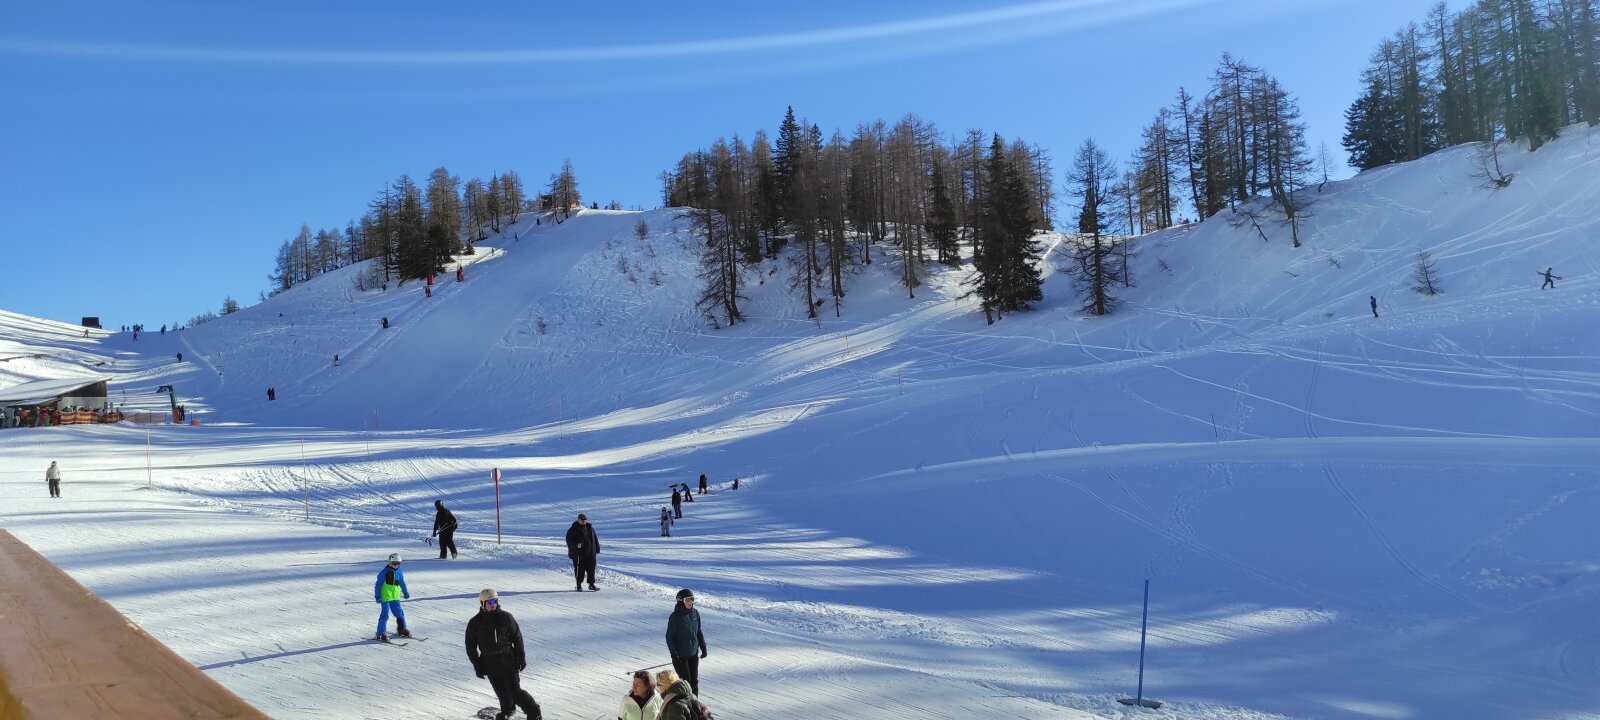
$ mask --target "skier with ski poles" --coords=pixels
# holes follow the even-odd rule
[[[1565,279],[1560,276],[1553,276],[1553,267],[1549,267],[1545,272],[1535,274],[1542,275],[1544,278],[1544,282],[1541,287],[1541,289],[1553,289],[1555,280]]]
[[[447,550],[450,559],[455,559],[457,555],[457,549],[453,539],[453,534],[457,526],[456,518],[440,501],[435,500],[436,516],[431,537],[435,536],[439,537],[439,560],[446,559]]]
[[[381,611],[374,640],[388,642],[387,627],[389,615],[393,612],[398,627],[397,634],[402,637],[411,637],[400,601],[410,597],[401,569],[401,556],[397,553],[391,553],[386,564],[377,575],[374,591],[375,602],[380,603]]]

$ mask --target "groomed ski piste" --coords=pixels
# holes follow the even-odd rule
[[[961,286],[965,270],[933,269],[909,300],[889,246],[849,282],[841,318],[829,304],[814,322],[784,288],[789,269],[775,261],[748,275],[747,322],[715,330],[696,312],[695,241],[679,211],[582,211],[558,226],[525,219],[465,259],[465,283],[446,273],[429,299],[418,282],[361,292],[349,267],[194,329],[131,338],[0,312],[0,383],[110,373],[112,401],[161,410],[155,386],[170,383],[202,426],[104,426],[0,431],[0,522],[179,653],[274,718],[467,718],[494,698],[467,665],[459,639],[481,588],[495,587],[530,643],[525,685],[554,720],[613,718],[632,670],[667,662],[662,633],[677,589],[693,588],[705,621],[704,700],[723,718],[1600,718],[1600,332],[1600,130],[1576,127],[1538,151],[1506,150],[1512,185],[1491,191],[1475,175],[1474,147],[1458,147],[1323,187],[1294,249],[1284,225],[1235,226],[1224,216],[1137,239],[1133,286],[1114,316],[1087,318],[1053,254],[1039,307],[988,326]],[[390,551],[405,555],[411,628],[431,641],[375,646],[372,579]],[[600,592],[574,592],[562,536],[578,512],[586,512],[601,537]],[[656,522],[671,485],[705,472],[713,483],[664,539]],[[1166,705],[1141,712],[1115,702],[1135,691],[1143,580],[1152,582],[1145,694]],[[439,562],[425,543],[437,498],[459,516],[461,559]],[[1418,248],[1433,254],[1444,293],[1430,298],[1409,290]],[[63,499],[47,499],[42,473],[52,459],[63,466]],[[496,541],[493,469],[500,469],[503,541]],[[1565,279],[1540,290],[1546,266]]]

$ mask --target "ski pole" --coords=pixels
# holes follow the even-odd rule
[[[671,661],[661,664],[639,669],[647,671],[667,667],[672,665]],[[635,671],[630,671],[626,673],[625,672],[625,676],[631,676]]]

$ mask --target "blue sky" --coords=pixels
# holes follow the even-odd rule
[[[775,128],[788,104],[827,131],[913,112],[951,134],[975,127],[1043,144],[1063,174],[1075,146],[1091,135],[1118,159],[1130,155],[1140,129],[1182,84],[1200,92],[1224,49],[1277,75],[1302,103],[1313,149],[1322,140],[1341,158],[1342,111],[1355,97],[1359,72],[1376,43],[1408,21],[1421,22],[1432,0],[1051,0],[779,3],[733,2],[551,4],[547,3],[189,3],[143,0],[136,2],[5,3],[0,11],[0,218],[0,254],[9,270],[0,282],[0,308],[70,322],[95,314],[110,326],[143,322],[151,328],[219,308],[226,295],[251,305],[264,288],[276,248],[302,225],[341,228],[387,182],[405,172],[419,179],[441,164],[464,179],[514,168],[533,190],[570,157],[586,199],[650,207],[659,203],[657,173],[719,136]]]

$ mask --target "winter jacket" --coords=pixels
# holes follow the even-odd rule
[[[652,690],[650,697],[643,705],[631,694],[623,698],[617,716],[618,720],[657,720],[662,710],[663,702],[661,696]]]
[[[477,672],[486,672],[490,667],[512,664],[519,670],[526,667],[525,648],[518,624],[509,611],[497,610],[480,610],[467,624],[465,634],[465,644],[467,655]]]
[[[576,560],[580,558],[592,558],[600,553],[600,545],[592,524],[587,522],[582,524],[574,521],[567,532],[566,539],[569,558]]]
[[[666,634],[666,643],[672,656],[692,657],[700,653],[706,646],[701,627],[700,615],[696,609],[688,609],[679,601],[669,619]]]
[[[377,575],[374,591],[375,602],[389,602],[409,597],[409,592],[406,586],[402,570],[397,567],[392,567],[386,563]]]
[[[437,535],[442,532],[452,531],[456,529],[456,520],[453,514],[440,503],[436,505],[436,519],[434,524],[432,534]]]
[[[53,464],[46,470],[46,481],[60,481],[60,472],[58,466]]]
[[[690,700],[694,698],[690,685],[687,681],[680,679],[668,688],[667,692],[662,695],[663,703],[659,720],[690,720]]]
[[[682,495],[680,491],[675,487],[674,488],[671,501],[673,505],[680,505],[682,501]]]

